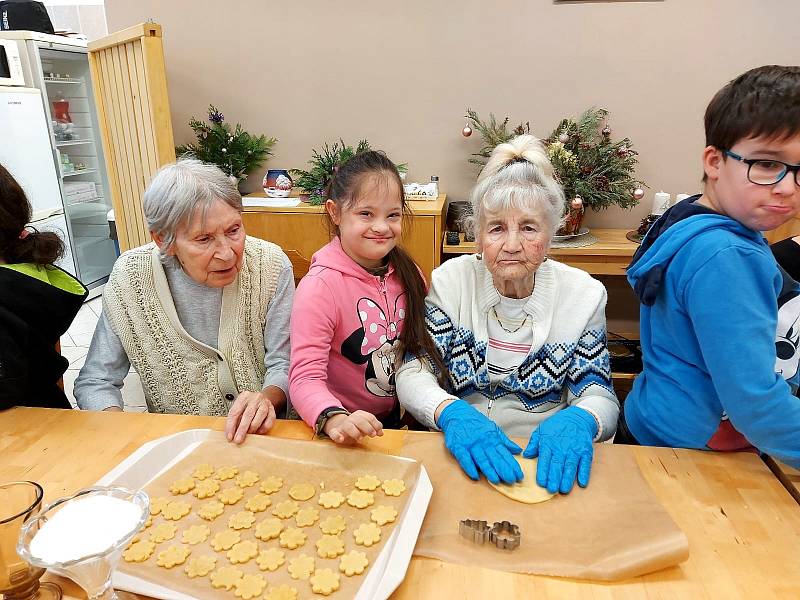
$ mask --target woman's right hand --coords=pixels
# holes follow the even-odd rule
[[[383,436],[383,430],[382,425],[375,416],[365,411],[359,410],[349,414],[338,414],[330,417],[325,424],[323,430],[325,434],[338,444],[355,444],[365,437]]]
[[[519,446],[507,437],[497,424],[481,413],[464,400],[455,400],[445,406],[438,417],[438,424],[444,433],[446,446],[456,459],[467,475],[474,480],[478,480],[481,471],[491,483],[497,484],[501,482],[509,484],[513,484],[523,479],[523,471],[512,455],[519,454],[522,450]]]

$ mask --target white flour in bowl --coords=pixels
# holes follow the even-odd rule
[[[31,541],[30,550],[33,556],[50,563],[70,561],[106,551],[133,530],[142,516],[142,509],[132,502],[106,495],[91,495],[67,502],[44,524]]]

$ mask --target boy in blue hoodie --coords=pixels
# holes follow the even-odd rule
[[[692,197],[669,209],[650,229],[628,270],[628,279],[640,300],[640,328],[644,367],[625,403],[617,434],[619,442],[658,446],[733,450],[753,446],[795,467],[800,467],[800,400],[792,394],[798,383],[800,288],[778,266],[761,232],[775,228],[797,216],[800,209],[800,67],[765,66],[748,71],[718,91],[705,113],[706,147],[703,152],[704,194]]]

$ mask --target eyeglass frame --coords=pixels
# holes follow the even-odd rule
[[[729,150],[722,150],[723,154],[747,165],[748,166],[747,175],[748,181],[756,185],[768,186],[772,185],[776,185],[784,179],[789,172],[794,172],[795,184],[800,187],[800,165],[794,165],[773,159],[751,159],[745,158]],[[761,183],[753,181],[750,176],[750,171],[753,165],[759,162],[770,162],[780,164],[784,167],[783,172],[777,180],[771,183]]]

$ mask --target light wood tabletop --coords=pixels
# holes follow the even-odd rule
[[[800,507],[756,454],[720,454],[686,450],[633,447],[633,452],[643,475],[669,513],[686,534],[690,544],[690,559],[681,565],[623,582],[599,583],[507,573],[445,563],[431,559],[413,558],[403,584],[392,597],[396,599],[505,598],[693,598],[800,598],[800,570],[796,553],[800,536]],[[43,484],[48,502],[91,484],[144,443],[155,438],[191,428],[224,429],[222,418],[124,413],[99,413],[23,408],[15,408],[0,413],[0,481],[27,479]],[[385,435],[364,445],[371,450],[395,453],[403,446],[403,431],[387,431]],[[302,423],[280,421],[271,434],[298,439],[312,439],[312,431]],[[73,583],[53,577],[63,584],[67,593],[80,598],[85,597]]]
[[[626,239],[627,229],[592,229],[590,233],[599,240],[595,243],[588,246],[576,248],[550,248],[548,256],[556,260],[584,270],[595,275],[624,275],[625,271],[639,244]],[[447,245],[443,239],[442,251],[443,255],[464,254],[471,254],[477,251],[475,242],[464,242],[464,235],[460,234],[460,243],[456,245]]]

